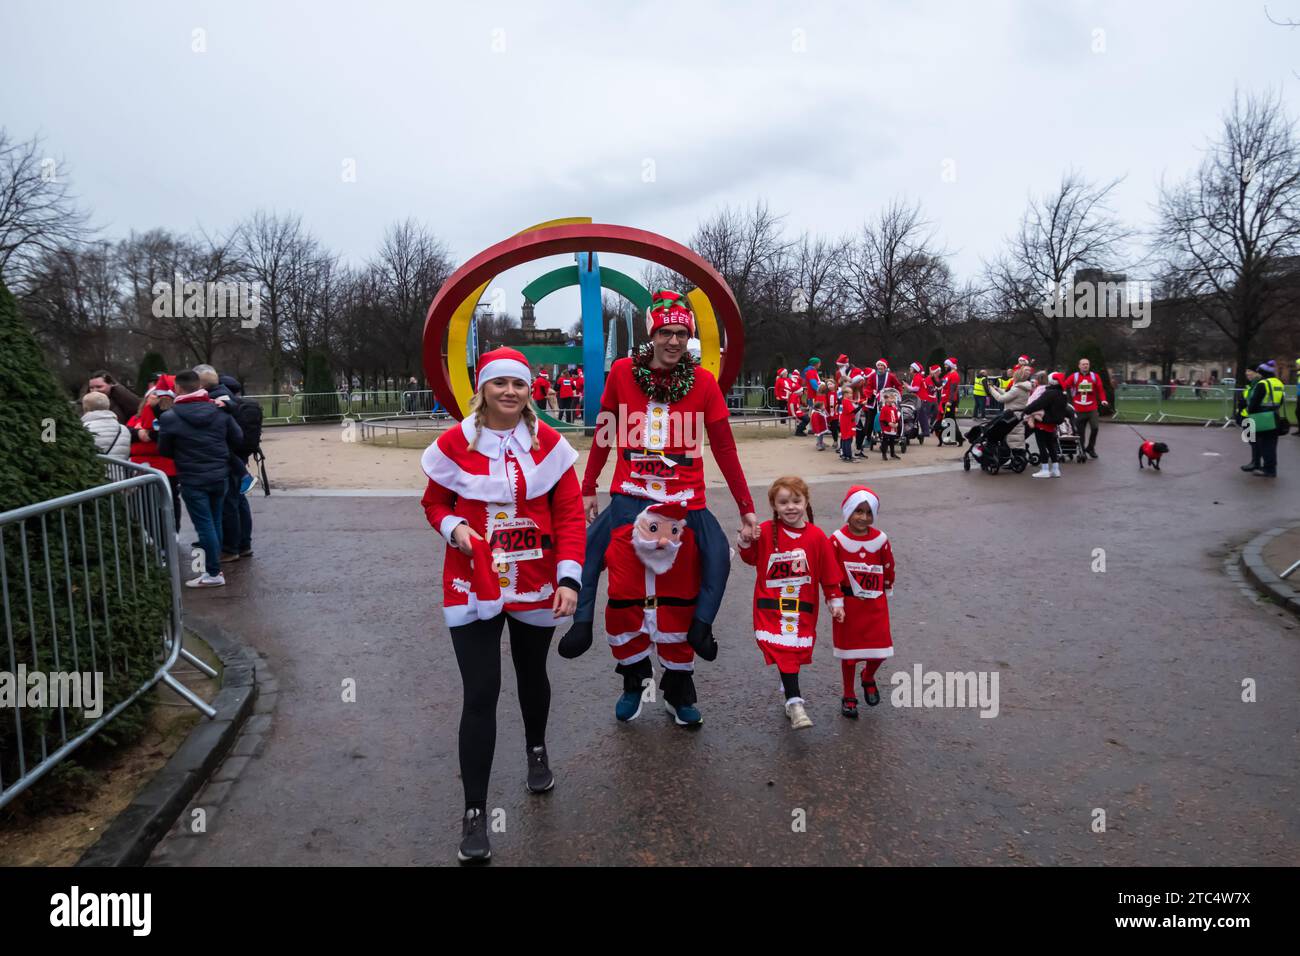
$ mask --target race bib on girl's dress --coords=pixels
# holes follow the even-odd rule
[[[780,589],[786,587],[797,587],[811,582],[806,555],[804,549],[795,549],[790,551],[773,553],[768,560],[766,586],[770,589]]]
[[[865,562],[845,561],[844,565],[851,588],[854,597],[871,599],[881,596],[883,579],[883,566],[878,564],[870,564]]]
[[[492,552],[499,572],[503,570],[502,566],[515,562],[539,559],[543,556],[539,531],[535,522],[528,518],[514,518],[510,519],[490,521],[489,547]]]

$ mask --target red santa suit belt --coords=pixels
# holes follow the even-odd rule
[[[817,606],[813,603],[792,598],[773,599],[769,598],[758,598],[755,605],[761,609],[773,609],[788,613],[799,612],[814,612]]]
[[[656,595],[640,598],[608,599],[608,606],[617,609],[635,607],[654,608],[661,605],[666,606],[687,607],[695,604],[697,599]]]
[[[622,453],[625,460],[632,461],[637,456],[646,456],[651,455],[679,465],[690,465],[696,460],[696,456],[685,454],[673,454],[656,450],[624,449]]]

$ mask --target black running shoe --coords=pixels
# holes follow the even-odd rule
[[[841,710],[842,716],[852,719],[857,719],[859,715],[857,707],[858,702],[856,697],[842,697]]]
[[[876,684],[873,680],[868,682],[863,682],[865,701],[868,706],[875,706],[879,704],[880,700],[879,692]]]
[[[1097,452],[1090,448],[1085,450],[1086,454],[1089,458],[1096,459],[1098,458]]]
[[[486,819],[482,809],[473,808],[465,812],[462,828],[462,839],[458,852],[458,860],[462,863],[481,863],[490,860],[491,853],[486,824]]]
[[[528,767],[526,786],[531,793],[543,793],[553,788],[555,782],[553,773],[549,770],[547,753],[544,745],[528,749],[527,759]]]

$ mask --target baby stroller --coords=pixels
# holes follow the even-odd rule
[[[923,445],[923,440],[920,435],[918,412],[918,398],[913,394],[909,393],[902,396],[899,403],[900,415],[900,451],[905,454],[909,443],[913,441]]]
[[[1014,412],[1003,412],[995,420],[977,423],[966,432],[969,444],[963,458],[963,469],[969,472],[973,459],[985,473],[996,474],[1005,467],[1018,474],[1023,472],[1030,462],[1030,456],[1026,455],[1023,449],[1012,449],[1006,440],[1012,429],[1021,426],[1022,416]]]
[[[1074,415],[1070,413],[1057,429],[1057,438],[1060,446],[1062,458],[1066,460],[1073,458],[1080,463],[1086,463],[1088,459],[1081,440],[1077,432]]]

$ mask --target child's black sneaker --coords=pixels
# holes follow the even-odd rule
[[[857,706],[858,702],[856,697],[842,697],[841,708],[841,712],[842,716],[852,719],[857,719],[859,715]]]

